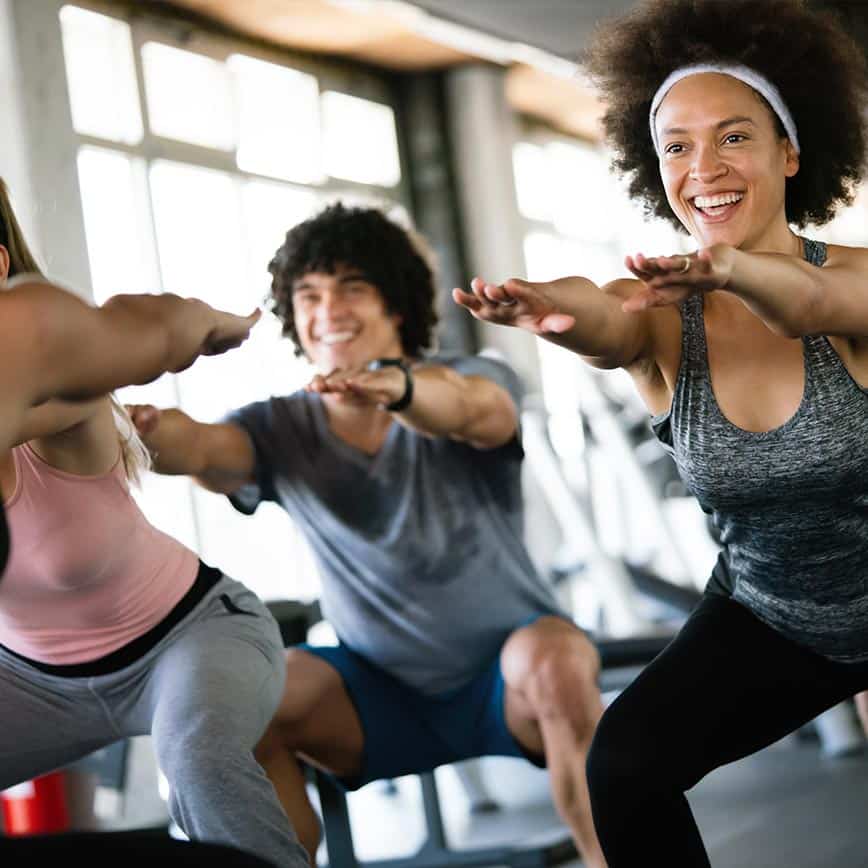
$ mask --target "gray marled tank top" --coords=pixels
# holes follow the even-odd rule
[[[672,452],[683,480],[718,527],[723,551],[709,589],[728,592],[760,619],[787,637],[835,661],[868,662],[868,392],[856,383],[825,336],[802,337],[805,376],[804,395],[795,415],[775,430],[759,433],[745,431],[724,418],[713,393],[707,356],[702,295],[695,295],[682,304],[682,357],[671,410],[651,420],[655,434]],[[826,245],[805,239],[805,259],[820,267],[826,260]]]

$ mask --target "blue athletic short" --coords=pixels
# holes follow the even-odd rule
[[[499,653],[468,683],[459,688],[435,695],[426,695],[405,685],[341,643],[338,647],[302,645],[296,647],[315,655],[337,670],[360,718],[364,737],[362,765],[358,777],[338,779],[347,790],[354,790],[374,780],[428,771],[442,765],[481,756],[496,755],[525,758],[540,767],[546,767],[544,758],[525,751],[508,730],[505,718],[505,683],[501,670]]]

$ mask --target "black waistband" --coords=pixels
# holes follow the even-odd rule
[[[189,614],[222,577],[222,572],[201,562],[195,582],[182,598],[162,620],[145,633],[110,654],[92,661],[77,664],[55,665],[33,660],[0,645],[3,650],[32,667],[47,674],[63,677],[91,677],[109,674],[120,670],[140,659],[158,643],[176,625]]]

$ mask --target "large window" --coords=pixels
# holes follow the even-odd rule
[[[60,17],[72,122],[77,144],[77,168],[94,297],[98,303],[116,292],[169,292],[198,296],[218,307],[245,314],[264,302],[269,286],[268,262],[289,228],[337,197],[349,202],[370,201],[401,209],[405,200],[394,112],[385,85],[372,76],[289,63],[238,42],[194,32],[181,44],[157,21],[124,21],[122,14],[89,8],[86,3],[62,6]],[[138,498],[151,521],[266,598],[315,596],[318,584],[310,555],[288,517],[277,507],[264,506],[250,519],[235,512],[224,498],[206,493],[185,479],[149,475]],[[281,335],[279,322],[267,314],[243,348],[223,357],[201,360],[186,372],[120,393],[123,401],[180,407],[200,421],[216,421],[232,408],[299,388],[312,374]]]

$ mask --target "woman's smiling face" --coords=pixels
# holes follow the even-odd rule
[[[789,140],[780,136],[774,115],[764,100],[749,86],[730,76],[717,73],[699,73],[678,81],[663,98],[655,118],[660,151],[660,171],[669,204],[687,231],[702,248],[721,243],[744,249],[780,249],[789,233],[785,211],[785,180],[798,172],[798,156]]]

